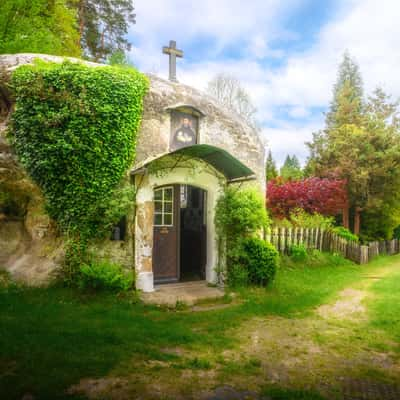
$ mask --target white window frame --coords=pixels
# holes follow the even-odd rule
[[[157,201],[158,202],[161,202],[161,212],[156,212],[154,207],[154,217],[153,226],[158,227],[170,227],[174,226],[174,187],[172,186],[168,186],[164,187],[158,188],[154,190],[154,206]],[[172,195],[171,200],[165,200],[165,191],[167,190],[170,189],[172,193]],[[165,215],[171,215],[171,224],[165,224]],[[165,212],[165,204],[170,202],[171,206],[171,212]],[[160,200],[156,200],[155,198],[155,194],[157,191],[161,191],[162,195]],[[157,224],[155,223],[156,217],[156,215],[161,215],[161,224]]]

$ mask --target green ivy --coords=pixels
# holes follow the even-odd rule
[[[33,65],[25,65],[16,69],[12,76],[11,85],[15,98],[16,107],[12,116],[11,137],[18,156],[32,178],[39,186],[45,195],[47,211],[52,218],[57,221],[60,229],[70,237],[73,244],[66,250],[79,257],[85,253],[86,244],[89,239],[103,237],[108,233],[110,216],[115,217],[109,210],[113,200],[121,189],[122,181],[135,156],[136,138],[142,115],[143,99],[148,87],[148,79],[132,68],[104,66],[92,67],[79,63],[64,62],[60,64],[38,61]]]

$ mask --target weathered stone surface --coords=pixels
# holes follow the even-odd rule
[[[152,200],[137,204],[136,225],[136,236],[138,239],[136,242],[136,267],[138,272],[152,272],[152,253],[153,231],[153,218],[154,208]]]
[[[26,230],[23,221],[7,221],[3,220],[0,224],[0,269],[4,269],[8,271],[13,279],[29,285],[38,286],[47,284],[53,279],[60,263],[63,257],[63,250],[61,240],[53,237],[45,238],[38,240],[33,239]]]
[[[175,307],[178,303],[183,303],[187,305],[192,305],[202,300],[209,299],[216,299],[224,296],[224,291],[216,287],[209,287],[205,281],[198,281],[194,282],[187,282],[155,286],[155,291],[150,293],[142,293],[141,297],[144,302],[151,304],[165,305]]]
[[[143,118],[137,146],[136,166],[139,166],[148,160],[153,159],[161,155],[168,153],[171,124],[170,117],[170,110],[180,106],[188,105],[200,111],[204,116],[199,118],[199,143],[212,145],[226,150],[254,171],[261,189],[265,188],[265,175],[264,159],[265,155],[264,144],[257,132],[243,121],[237,114],[223,107],[213,98],[200,91],[185,85],[164,80],[153,75],[149,75],[150,81],[150,89],[145,99]]]
[[[0,191],[13,201],[16,207],[14,212],[18,214],[17,221],[15,215],[0,214],[0,267],[9,271],[14,279],[18,280],[31,285],[42,285],[48,283],[54,275],[63,256],[63,247],[60,239],[56,237],[55,231],[51,221],[44,209],[44,200],[39,188],[30,178],[17,159],[12,147],[6,137],[6,132],[13,108],[13,104],[6,85],[11,71],[19,65],[32,61],[38,55],[16,55],[8,56],[0,56],[0,178]],[[50,60],[51,56],[44,57]]]
[[[132,269],[134,264],[133,255],[133,248],[131,240],[117,241],[105,240],[100,243],[95,244],[91,249],[96,255],[98,259],[103,260],[108,260],[113,263],[119,264],[128,270]]]

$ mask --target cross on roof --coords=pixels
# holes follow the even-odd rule
[[[164,54],[168,54],[169,56],[169,80],[176,82],[177,82],[176,75],[176,57],[178,57],[182,58],[183,56],[183,51],[176,48],[176,41],[170,40],[169,45],[169,46],[170,47],[164,46],[162,50]]]

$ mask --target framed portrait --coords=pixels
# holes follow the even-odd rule
[[[198,117],[192,114],[179,111],[171,111],[171,128],[170,147],[170,151],[172,151],[185,147],[191,146],[198,143]]]

